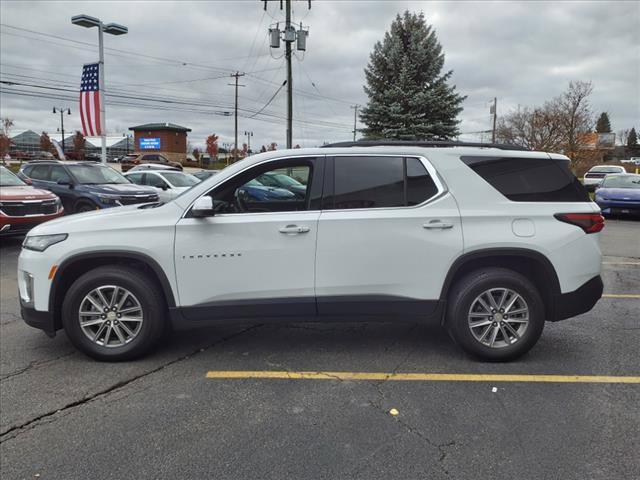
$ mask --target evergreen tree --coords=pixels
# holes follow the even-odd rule
[[[365,72],[367,86],[363,87],[369,98],[367,106],[361,110],[360,119],[367,126],[362,130],[365,138],[415,139],[450,139],[458,134],[458,115],[462,110],[462,103],[466,97],[460,95],[447,83],[453,72],[441,73],[444,63],[444,54],[433,29],[426,23],[423,13],[416,14],[405,11],[403,15],[398,14],[382,42],[376,42]]]
[[[610,122],[609,117],[607,112],[602,112],[599,118],[598,119],[596,126],[596,132],[599,133],[609,133],[612,131]]]
[[[634,147],[638,145],[637,136],[635,128],[633,127],[630,131],[627,140],[627,146],[630,147]]]

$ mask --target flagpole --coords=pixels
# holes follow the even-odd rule
[[[101,21],[98,28],[99,32],[99,83],[100,113],[101,135],[101,162],[105,165],[107,161],[106,140],[106,126],[105,103],[104,90],[105,86],[104,77],[104,58],[103,35],[103,24]]]

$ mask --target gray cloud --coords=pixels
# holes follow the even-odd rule
[[[382,38],[396,14],[404,10],[423,11],[436,30],[446,55],[446,68],[455,70],[452,79],[461,93],[468,96],[461,119],[463,133],[489,129],[488,101],[498,96],[500,115],[520,105],[540,104],[563,91],[570,79],[591,80],[595,88],[591,101],[595,112],[609,111],[614,129],[640,127],[640,2],[480,2],[316,1],[308,12],[305,1],[294,1],[294,20],[310,26],[307,52],[294,60],[294,86],[307,94],[295,94],[294,119],[312,123],[294,123],[294,142],[305,146],[350,138],[354,113],[348,105],[367,103],[363,92],[364,70],[374,43]],[[198,80],[226,75],[235,70],[255,72],[242,78],[239,107],[255,112],[262,107],[285,78],[283,49],[268,52],[267,26],[285,18],[273,0],[265,14],[260,1],[149,2],[31,2],[3,1],[0,6],[1,23],[94,44],[98,32],[70,25],[71,15],[84,13],[128,25],[130,34],[120,37],[105,36],[106,46],[136,53],[140,56],[109,52],[106,58],[107,87],[122,94],[155,95],[198,104],[166,106],[180,110],[156,110],[138,106],[108,105],[107,122],[109,130],[121,133],[130,125],[155,121],[168,121],[192,127],[191,142],[202,145],[208,133],[216,132],[225,143],[233,140],[233,118],[181,110],[230,111],[234,102],[230,77]],[[0,42],[1,73],[35,83],[60,84],[67,88],[77,88],[82,64],[96,59],[96,48],[41,36],[2,26]],[[59,119],[50,112],[53,105],[75,107],[74,101],[1,95],[0,114],[15,119],[16,127],[55,132]],[[280,118],[257,119],[239,118],[239,131],[252,130],[254,146],[273,141],[284,146],[286,101],[283,90],[265,111]],[[78,108],[65,121],[65,128],[79,129]],[[142,55],[176,59],[185,63],[155,60]],[[339,124],[329,128],[317,122]],[[60,92],[75,99],[76,93]],[[341,100],[322,99],[319,95]]]

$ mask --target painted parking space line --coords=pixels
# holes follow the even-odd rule
[[[603,265],[629,265],[640,266],[640,262],[602,262]]]
[[[533,383],[566,383],[617,384],[640,384],[640,376],[571,375],[502,374],[463,374],[431,373],[394,373],[372,372],[290,371],[209,371],[206,375],[206,379],[277,379],[300,380],[334,380],[365,381],[411,381],[434,382],[510,382]]]
[[[633,299],[640,299],[640,294],[604,294],[603,293],[602,298],[606,298]]]

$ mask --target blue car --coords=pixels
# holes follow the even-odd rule
[[[295,194],[288,190],[283,188],[273,187],[264,185],[260,182],[254,179],[245,184],[237,190],[237,195],[241,195],[246,199],[250,201],[268,201],[289,200],[295,197]]]
[[[604,216],[621,214],[640,215],[640,175],[634,174],[619,174],[615,175],[607,175],[602,181],[596,189],[595,196],[595,200],[601,209]]]
[[[62,162],[53,160],[26,163],[20,170],[19,176],[35,187],[48,190],[54,193],[61,199],[66,213],[77,213],[112,207],[134,204],[154,202],[158,202],[158,195],[153,187],[141,186],[133,184],[119,172],[107,166],[92,162]]]

